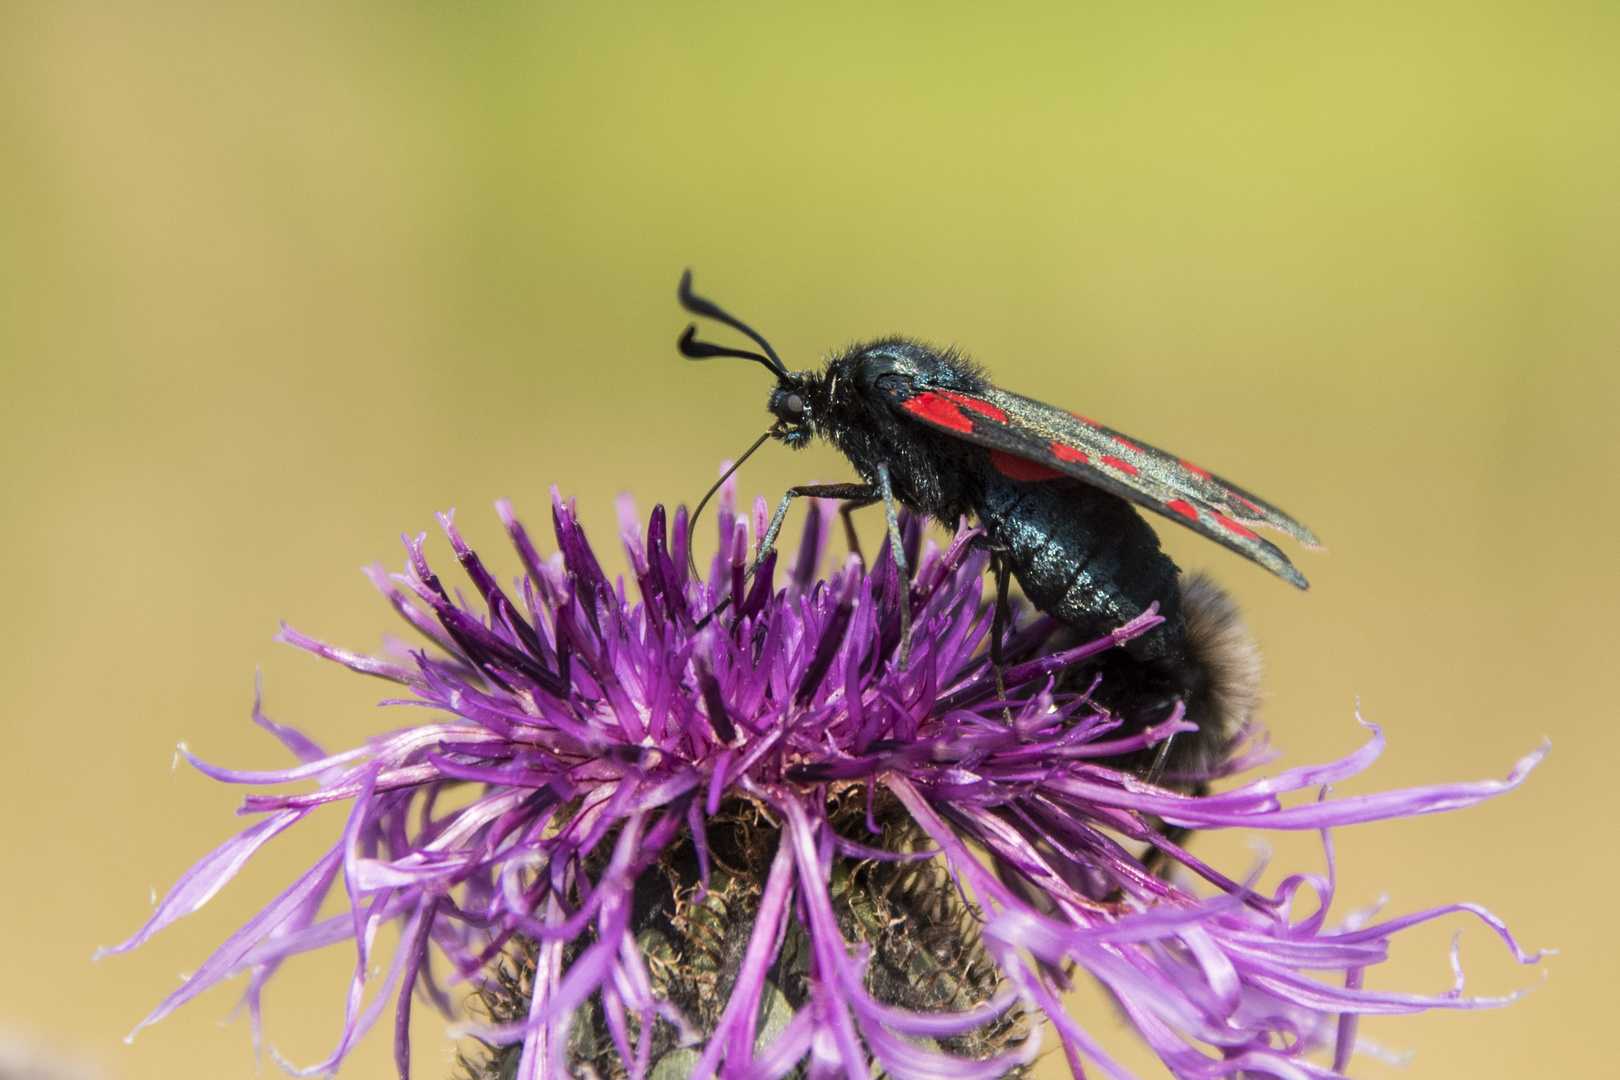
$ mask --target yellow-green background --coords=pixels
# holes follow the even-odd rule
[[[475,543],[501,545],[490,501],[504,495],[544,527],[549,483],[577,495],[599,547],[614,544],[612,496],[687,501],[764,426],[765,374],[739,361],[680,362],[673,288],[683,266],[803,366],[854,337],[897,331],[969,347],[1010,388],[1075,409],[1239,479],[1312,524],[1333,552],[1301,559],[1316,588],[1305,596],[1187,533],[1166,537],[1183,564],[1212,569],[1240,597],[1270,662],[1265,717],[1292,764],[1357,746],[1356,702],[1391,738],[1384,761],[1340,790],[1495,776],[1549,735],[1554,753],[1521,792],[1461,814],[1340,832],[1342,898],[1352,907],[1387,892],[1396,911],[1458,898],[1490,904],[1533,946],[1558,947],[1546,985],[1507,1011],[1384,1020],[1367,1026],[1386,1046],[1417,1051],[1404,1077],[1614,1076],[1615,971],[1616,561],[1620,308],[1620,7],[1538,3],[1146,3],[1017,5],[9,4],[0,10],[0,823],[0,1025],[134,1079],[250,1076],[246,1025],[219,1028],[233,995],[215,991],[125,1047],[118,1038],[336,831],[335,817],[277,845],[212,905],[132,956],[90,965],[92,948],[124,938],[189,861],[230,834],[237,793],[169,764],[177,740],[222,763],[261,768],[286,760],[248,721],[255,665],[263,665],[269,710],[336,748],[399,719],[369,707],[385,688],[270,643],[278,619],[359,648],[376,645],[393,620],[356,571],[452,505]],[[295,967],[268,994],[270,1040],[304,1063],[328,1049],[349,962],[339,954]],[[1412,935],[1374,984],[1441,990],[1451,925]],[[773,450],[745,471],[745,492],[849,475],[832,452]],[[1474,991],[1497,992],[1537,982],[1470,925],[1461,946]],[[441,1023],[418,1024],[418,1076],[447,1076]],[[1254,853],[1238,836],[1203,838],[1199,851],[1240,873]],[[1111,1010],[1093,994],[1075,1005],[1140,1065]],[[358,1052],[343,1075],[388,1076],[386,1035]],[[1282,868],[1319,869],[1309,837],[1277,845]],[[1397,1075],[1363,1059],[1357,1075]]]

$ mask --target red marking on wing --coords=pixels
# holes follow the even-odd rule
[[[961,406],[966,407],[999,422],[1006,422],[1007,414],[999,408],[987,402],[965,395],[950,391],[942,390],[937,393]]]
[[[1116,435],[1110,437],[1118,444],[1132,451],[1140,453],[1142,449],[1123,437]]]
[[[1189,503],[1179,498],[1165,503],[1168,508],[1195,522],[1199,520],[1198,511]]]
[[[1079,463],[1088,463],[1089,457],[1082,451],[1064,444],[1056,442],[1051,442],[1048,447],[1054,455],[1061,460]]]
[[[1211,474],[1202,468],[1184,459],[1180,459],[1180,463],[1184,468],[1206,480],[1212,480]]]
[[[1065,474],[1044,464],[1000,450],[990,450],[991,464],[1002,474],[1012,479],[1022,481],[1035,481],[1062,478]]]
[[[1135,465],[1114,456],[1104,455],[1099,459],[1102,463],[1110,466],[1120,471],[1133,475],[1137,475],[1139,471]]]
[[[1237,535],[1250,539],[1258,539],[1258,535],[1229,518],[1217,512],[1213,515],[1219,524]]]
[[[1096,424],[1096,422],[1080,414],[1071,412],[1070,415],[1088,425],[1095,427],[1101,426]]]
[[[953,430],[965,433],[971,432],[973,425],[971,420],[955,404],[934,392],[928,391],[910,398],[902,403],[902,407],[914,414]]]
[[[1242,496],[1235,493],[1229,492],[1232,498],[1239,502],[1252,511],[1257,517],[1266,518],[1266,513],[1264,509],[1258,505]]]

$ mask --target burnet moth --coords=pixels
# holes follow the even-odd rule
[[[1311,531],[1285,513],[1217,475],[1078,415],[999,389],[969,357],[896,336],[856,345],[831,358],[822,371],[790,371],[760,333],[692,291],[689,270],[679,284],[678,299],[687,312],[731,326],[757,343],[763,353],[696,340],[694,324],[679,338],[678,349],[686,358],[737,357],[759,362],[777,378],[767,405],[776,421],[732,468],[770,438],[797,448],[824,437],[847,457],[862,482],[794,487],[785,494],[760,544],[757,566],[771,550],[791,501],[804,495],[843,500],[845,512],[880,501],[886,508],[890,546],[903,582],[908,574],[895,510],[898,503],[952,526],[965,514],[981,525],[998,591],[989,652],[999,672],[1008,610],[1008,577],[1016,578],[1031,605],[1061,622],[1073,645],[1102,636],[1157,605],[1164,622],[1121,648],[1111,649],[1064,672],[1061,689],[1092,692],[1097,704],[1126,719],[1125,735],[1168,718],[1179,701],[1197,729],[1120,763],[1153,779],[1199,789],[1248,725],[1258,695],[1259,658],[1230,599],[1205,577],[1182,577],[1137,507],[1149,509],[1242,554],[1303,590],[1308,582],[1281,550],[1253,531],[1266,526],[1319,549]],[[902,594],[900,665],[909,650],[909,609]]]

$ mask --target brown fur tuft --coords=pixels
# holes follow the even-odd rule
[[[1188,704],[1189,718],[1200,725],[1200,759],[1184,763],[1196,778],[1220,775],[1228,752],[1248,730],[1259,699],[1262,665],[1260,654],[1231,598],[1203,574],[1190,574],[1182,582],[1181,601],[1188,648],[1205,675],[1204,685]]]

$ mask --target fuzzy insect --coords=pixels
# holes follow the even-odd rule
[[[1229,598],[1205,578],[1185,581],[1136,507],[1147,508],[1240,553],[1304,590],[1308,583],[1283,552],[1253,530],[1269,526],[1313,548],[1321,546],[1309,529],[1264,500],[1197,466],[1072,413],[1000,389],[966,356],[896,336],[856,345],[831,358],[822,371],[789,371],[763,336],[692,290],[689,270],[677,294],[686,311],[730,325],[759,344],[764,354],[696,340],[696,325],[687,327],[677,346],[689,360],[728,355],[758,361],[777,377],[768,404],[776,422],[747,453],[771,437],[797,449],[824,437],[848,457],[862,483],[794,487],[785,494],[760,545],[760,560],[771,550],[791,500],[805,495],[844,500],[844,511],[884,503],[892,551],[905,580],[904,553],[895,516],[898,503],[950,524],[968,514],[983,527],[998,590],[990,653],[999,671],[1007,611],[1008,577],[1015,577],[1032,606],[1060,620],[1076,643],[1101,636],[1157,605],[1164,622],[1147,634],[1065,672],[1063,688],[1084,691],[1096,684],[1096,700],[1138,729],[1163,720],[1180,701],[1198,733],[1161,743],[1155,755],[1123,764],[1194,787],[1213,772],[1248,723],[1258,694],[1259,659]],[[901,664],[909,648],[909,612],[902,597]]]

